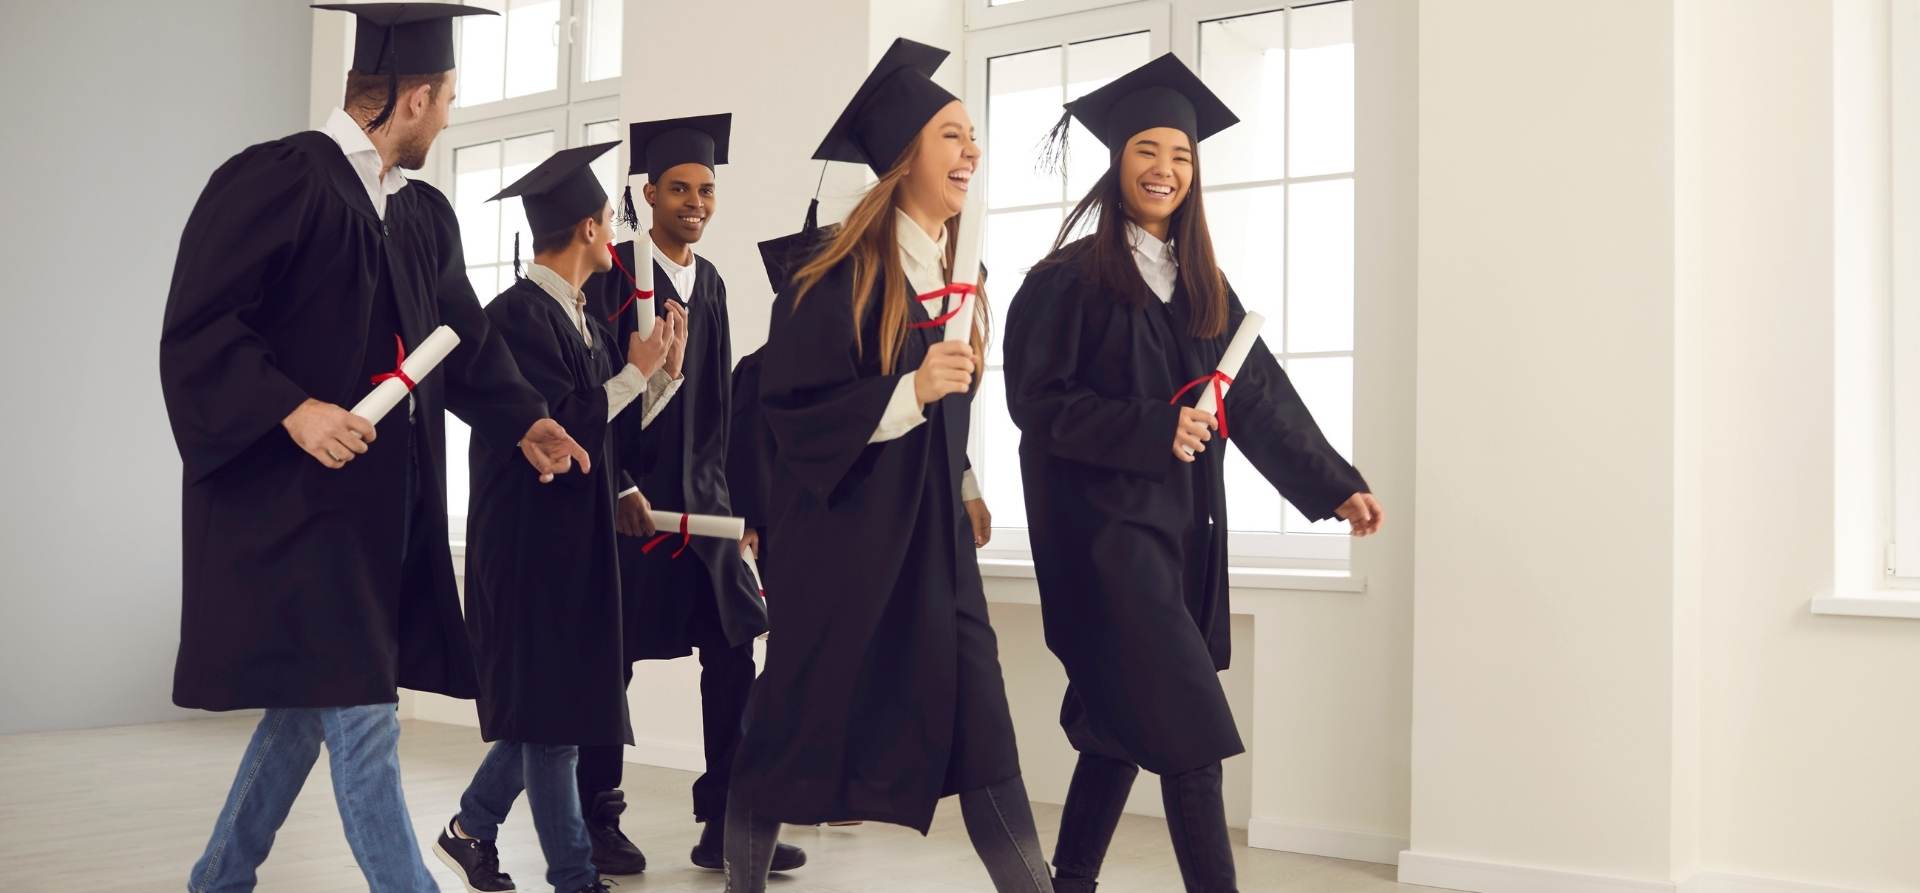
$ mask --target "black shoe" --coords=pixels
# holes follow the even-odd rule
[[[612,893],[610,886],[611,882],[604,879],[598,879],[593,882],[575,889],[568,893]]]
[[[451,820],[439,837],[435,849],[436,856],[458,876],[469,893],[513,893],[516,889],[510,876],[500,871],[497,849],[494,841],[463,838],[453,834]]]
[[[1053,890],[1057,893],[1094,893],[1098,884],[1092,879],[1078,878],[1057,878],[1053,879]]]
[[[619,828],[619,817],[626,807],[623,791],[615,790],[597,794],[584,810],[585,823],[592,845],[592,864],[598,872],[610,875],[636,875],[645,871],[647,864],[645,856]]]
[[[690,861],[697,867],[711,871],[725,871],[723,822],[710,821],[704,827],[701,839],[690,854]],[[804,866],[807,860],[805,852],[796,846],[776,842],[775,850],[770,867],[770,872],[789,872]]]

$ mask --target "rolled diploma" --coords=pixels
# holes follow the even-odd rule
[[[737,541],[745,534],[744,518],[711,515],[687,514],[687,533],[692,536],[727,538]],[[683,513],[670,511],[652,510],[649,515],[658,533],[676,533],[680,532]]]
[[[651,294],[654,290],[655,270],[653,255],[654,246],[650,236],[646,231],[635,232],[633,240],[635,269],[633,273],[637,289],[648,294],[636,300],[635,305],[637,331],[643,339],[650,337],[656,321],[655,302]]]
[[[757,561],[750,551],[743,550],[742,556],[753,578],[757,592],[764,598],[764,583],[757,565]]]
[[[967,201],[961,217],[953,273],[954,284],[978,285],[984,236],[986,193],[983,168],[978,168],[970,181]],[[943,340],[950,341],[968,341],[971,334],[977,303],[973,294],[963,296],[962,310],[946,322]]]
[[[1232,379],[1237,378],[1240,370],[1251,350],[1264,323],[1264,317],[1256,312],[1248,311],[1229,343],[1216,370]],[[1200,397],[1194,408],[1209,414],[1217,414],[1218,408],[1215,397],[1215,389],[1211,386],[1202,386]],[[1229,385],[1222,385],[1220,393],[1224,394]]]
[[[450,327],[443,325],[438,327],[407,356],[400,367],[409,379],[418,384],[459,344],[459,337]],[[410,389],[398,379],[391,378],[383,381],[352,408],[352,413],[375,425],[408,395]]]

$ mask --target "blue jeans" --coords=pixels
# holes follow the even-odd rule
[[[458,820],[461,832],[480,840],[494,840],[515,799],[525,790],[535,830],[548,866],[546,879],[558,892],[570,893],[599,880],[591,861],[592,845],[587,834],[576,787],[577,746],[555,745],[497,741],[480,765],[462,798]]]
[[[348,842],[372,893],[432,893],[439,889],[423,864],[403,797],[397,751],[399,729],[396,704],[377,704],[337,708],[275,708],[267,710],[254,732],[206,850],[193,868],[187,888],[194,893],[223,893],[254,890],[257,867],[267,859],[275,834],[286,818],[316,760],[323,740],[327,748],[336,802]]]

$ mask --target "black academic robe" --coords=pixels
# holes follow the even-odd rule
[[[622,468],[656,510],[734,516],[726,474],[731,398],[731,343],[725,284],[710,261],[697,257],[693,294],[683,301],[663,267],[655,266],[656,316],[665,317],[667,301],[679,302],[688,315],[689,333],[679,390],[643,433],[637,416],[623,427]],[[626,643],[628,659],[666,659],[689,655],[693,647],[731,647],[745,644],[767,630],[766,612],[736,541],[696,536],[680,559],[671,557],[681,544],[676,541],[643,553],[647,539],[621,537],[619,545],[626,602]],[[618,268],[591,278],[583,289],[602,320],[612,317],[622,346],[638,326],[637,310],[632,307],[614,315],[632,293],[632,284]],[[717,631],[690,623],[699,599],[713,599],[721,624]],[[622,268],[633,270],[633,242],[618,245]],[[685,573],[670,562],[697,560],[705,574]]]
[[[1244,750],[1216,673],[1229,665],[1228,550],[1223,464],[1229,448],[1239,449],[1279,492],[1311,519],[1327,518],[1366,482],[1327,442],[1271,353],[1258,342],[1225,398],[1230,440],[1213,439],[1190,465],[1171,455],[1180,407],[1168,401],[1183,385],[1214,370],[1246,311],[1230,290],[1230,321],[1217,339],[1188,335],[1189,301],[1181,287],[1169,303],[1130,308],[1113,299],[1069,261],[1033,269],[1010,304],[1004,335],[1008,403],[1021,435],[1019,456],[1047,643],[1064,665],[1070,681],[1061,719],[1076,750],[1126,760],[1163,775],[1199,768]],[[1191,391],[1179,403],[1193,405]]]
[[[773,474],[774,446],[771,432],[762,414],[759,401],[761,351],[755,351],[742,358],[735,366],[726,474],[735,511],[745,520],[748,528],[761,531],[764,544]]]
[[[452,409],[484,439],[510,445],[547,412],[483,314],[466,278],[456,217],[446,199],[431,186],[415,181],[388,198],[385,222],[375,213],[362,182],[334,141],[314,131],[248,148],[215,171],[184,228],[159,343],[162,392],[184,467],[181,639],[173,695],[176,705],[209,709],[340,706],[395,702],[398,686],[472,698],[476,683],[449,554],[446,518],[443,409]],[[371,389],[368,371],[393,368],[396,333],[411,350],[441,323],[453,327],[462,342],[415,391],[412,423],[404,402],[385,417],[369,452],[331,471],[300,450],[279,423],[307,397],[349,408]],[[408,464],[417,468],[417,498],[408,505]],[[411,547],[403,557],[399,542],[409,514]]]
[[[865,351],[855,346],[851,261],[840,264],[796,305],[789,291],[776,301],[762,372],[762,410],[777,444],[779,472],[773,483],[768,572],[779,588],[767,599],[774,630],[749,714],[735,782],[758,814],[797,825],[839,820],[877,820],[927,830],[937,799],[1018,776],[1017,750],[971,535],[960,497],[972,394],[952,395],[925,409],[926,422],[893,441],[869,443],[900,380],[918,368],[940,329],[914,330],[906,339],[894,374],[881,374],[878,357],[880,286],[859,322]],[[909,319],[925,322],[928,313],[914,301]]]
[[[480,687],[478,709],[483,739],[546,744],[603,745],[633,743],[625,693],[620,578],[613,525],[617,472],[605,385],[619,366],[608,327],[588,319],[593,341],[589,348],[560,304],[530,279],[521,279],[487,306],[486,313],[507,343],[527,380],[546,398],[556,420],[592,455],[592,472],[561,475],[542,485],[513,445],[471,442],[466,593],[467,618],[478,660]]]

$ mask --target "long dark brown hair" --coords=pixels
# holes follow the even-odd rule
[[[864,353],[869,349],[861,343],[861,322],[872,299],[874,281],[882,282],[878,354],[883,374],[893,374],[909,331],[908,314],[913,296],[908,293],[897,240],[895,215],[901,186],[919,152],[918,140],[909,145],[893,168],[877,180],[817,254],[794,274],[796,292],[793,301],[795,308],[828,273],[849,256],[853,261],[852,312],[856,347]],[[978,356],[983,357],[990,317],[983,282],[973,304],[973,324],[970,341]],[[952,270],[957,240],[957,215],[944,222],[947,233],[944,268]]]
[[[1073,264],[1090,275],[1097,286],[1127,306],[1149,306],[1157,300],[1143,280],[1132,257],[1121,176],[1121,154],[1125,148],[1112,152],[1109,168],[1067,216],[1048,257],[1035,266],[1035,270],[1062,263]],[[1226,282],[1217,264],[1204,209],[1199,153],[1195,148],[1188,194],[1170,218],[1169,234],[1182,284],[1192,305],[1188,333],[1196,337],[1215,338],[1224,332],[1228,315]],[[1086,226],[1092,226],[1091,238],[1075,242],[1075,236]]]

